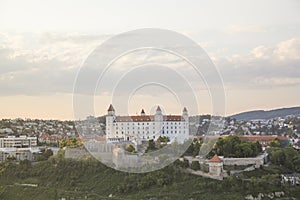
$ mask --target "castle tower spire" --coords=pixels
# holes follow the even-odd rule
[[[113,106],[112,105],[111,103],[110,105],[107,111],[108,111],[108,115],[115,115],[115,110]]]
[[[142,109],[141,114],[141,116],[145,116],[145,113],[144,109]]]

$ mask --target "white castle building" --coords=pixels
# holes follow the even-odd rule
[[[182,115],[163,115],[161,110],[159,106],[157,107],[155,115],[146,115],[142,108],[141,115],[135,116],[116,116],[115,111],[111,104],[108,109],[108,113],[106,117],[106,138],[107,142],[135,141],[147,141],[151,139],[156,140],[159,136],[163,137],[165,136],[169,138],[171,142],[176,141],[182,143],[189,138],[189,119],[188,112],[186,108],[183,109]]]

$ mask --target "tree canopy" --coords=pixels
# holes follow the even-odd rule
[[[260,144],[257,142],[249,142],[241,140],[239,136],[233,135],[229,135],[231,136],[223,137],[219,138],[215,146],[212,151],[215,154],[226,157],[255,157],[260,153],[262,152],[262,148]]]

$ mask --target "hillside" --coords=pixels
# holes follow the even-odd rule
[[[221,181],[211,179],[184,173],[176,165],[176,163],[157,171],[143,174],[133,174],[117,171],[107,167],[97,161],[91,160],[84,160],[78,161],[66,159],[55,159],[53,158],[48,161],[41,162],[34,164],[24,161],[19,164],[11,163],[0,163],[0,199],[41,199],[41,200],[66,198],[67,199],[130,199],[191,199],[242,199],[249,194],[257,194],[261,192],[267,193],[277,191],[284,191],[286,198],[299,197],[299,187],[285,187],[281,186],[279,176],[263,169],[255,172],[261,177],[267,177],[263,179],[245,177],[246,181],[232,177]]]
[[[253,120],[260,120],[258,119],[266,120],[279,117],[285,117],[290,115],[299,116],[300,116],[300,107],[292,107],[290,108],[283,108],[266,111],[262,110],[258,110],[252,111],[244,112],[230,116],[232,118],[234,118],[238,120],[246,120],[244,121]]]

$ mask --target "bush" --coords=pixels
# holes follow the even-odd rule
[[[200,166],[199,161],[192,161],[191,165],[191,169],[196,170],[200,170]]]

